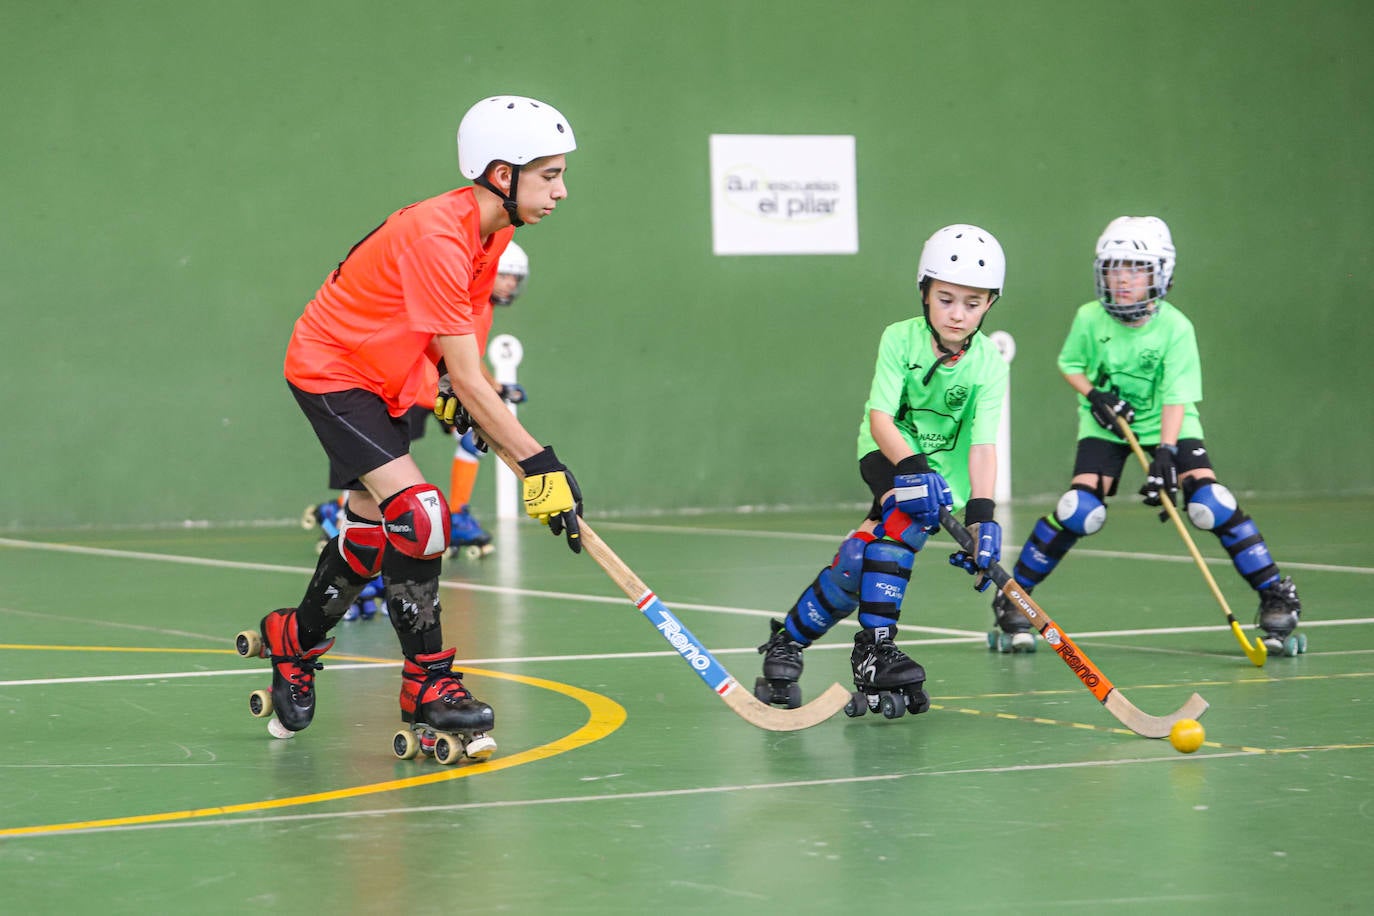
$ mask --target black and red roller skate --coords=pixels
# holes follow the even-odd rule
[[[451,648],[442,652],[419,655],[405,660],[400,698],[402,718],[411,727],[398,730],[393,737],[393,751],[399,759],[410,759],[421,753],[432,754],[440,764],[452,764],[464,757],[477,761],[486,760],[497,749],[496,741],[486,734],[494,725],[494,712],[489,705],[474,698],[461,681],[462,673],[453,671],[451,666],[457,650]]]
[[[854,683],[856,688],[844,710],[848,717],[857,717],[869,712],[881,712],[885,718],[895,719],[908,712],[914,715],[928,711],[930,700],[923,687],[925,678],[924,668],[898,648],[894,641],[897,627],[893,626],[861,629],[855,636],[855,644],[851,656]]]
[[[759,701],[769,705],[792,709],[800,707],[802,703],[801,689],[798,682],[803,670],[802,645],[793,639],[783,623],[775,619],[770,621],[770,639],[757,649],[764,656],[762,664],[763,676],[755,679],[754,694]]]
[[[274,610],[263,618],[258,629],[241,631],[236,638],[236,649],[242,657],[270,658],[273,666],[272,689],[254,691],[250,696],[250,710],[255,717],[269,717],[268,730],[275,737],[287,740],[310,725],[316,707],[315,672],[324,667],[316,660],[332,647],[334,640],[328,639],[308,649],[303,649],[299,643],[295,608]]]

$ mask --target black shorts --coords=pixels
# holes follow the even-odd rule
[[[896,466],[885,457],[880,450],[875,450],[861,457],[859,464],[860,474],[874,496],[867,516],[869,520],[880,521],[882,517],[881,497],[894,486],[893,479],[896,473]]]
[[[329,460],[329,489],[365,490],[359,477],[409,453],[412,436],[411,418],[406,415],[398,418],[390,416],[383,400],[372,392],[356,389],[319,394],[305,392],[288,382],[288,386],[313,428]]]
[[[1090,474],[1112,478],[1111,490],[1101,495],[1105,498],[1116,494],[1125,463],[1131,455],[1131,448],[1126,442],[1089,437],[1078,440],[1073,475]],[[1176,465],[1179,474],[1200,469],[1213,469],[1203,439],[1179,439]],[[1152,455],[1157,445],[1141,445],[1147,456]]]

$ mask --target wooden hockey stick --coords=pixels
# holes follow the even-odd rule
[[[730,675],[726,669],[598,535],[584,519],[579,519],[580,535],[584,548],[668,643],[708,686],[739,716],[754,726],[771,731],[794,731],[811,727],[831,717],[848,703],[852,693],[836,682],[810,702],[794,709],[783,709],[764,704]],[[519,477],[524,478],[519,464],[497,444],[489,442],[491,450]]]
[[[1182,521],[1172,497],[1165,493],[1160,495],[1162,504],[1197,565],[1213,595],[1221,607],[1235,637],[1242,647],[1247,658],[1257,667],[1263,667],[1267,657],[1267,648],[1261,639],[1256,639],[1253,645],[1244,633],[1242,627],[1234,617],[1226,601],[1209,570],[1201,554]],[[1116,423],[1148,477],[1150,463],[1132,430],[1122,417],[1117,417]]]
[[[1148,715],[1132,704],[1059,626],[1046,614],[999,564],[993,563],[987,574],[1009,600],[1027,619],[1078,678],[1115,718],[1133,732],[1144,737],[1157,739],[1167,737],[1173,725],[1183,719],[1199,719],[1210,705],[1196,692],[1177,711],[1162,717]],[[968,530],[942,507],[940,517],[942,526],[967,554],[976,555],[976,546]]]

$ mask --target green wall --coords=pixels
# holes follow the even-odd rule
[[[1016,334],[1014,484],[1019,497],[1058,493],[1067,481],[1074,429],[1072,400],[1053,363],[1074,306],[1091,298],[1091,247],[1102,225],[1121,212],[1168,219],[1181,253],[1174,296],[1198,327],[1205,370],[1204,423],[1221,472],[1237,489],[1318,494],[1373,490],[1369,340],[1374,209],[1369,183],[1374,7],[1364,2],[910,2],[471,3],[457,2],[54,2],[0,5],[0,201],[0,308],[3,314],[0,528],[285,518],[324,491],[323,457],[279,376],[290,325],[321,280],[354,241],[397,206],[460,184],[451,140],[460,115],[477,98],[505,91],[548,99],[573,121],[581,147],[570,161],[570,200],[549,221],[519,233],[534,265],[526,296],[498,325],[526,343],[527,425],[574,467],[593,511],[839,503],[863,499],[851,456],[880,329],[917,309],[912,280],[921,241],[940,224],[969,220],[996,232],[1009,256],[1008,292],[987,323]],[[714,258],[710,245],[707,138],[711,133],[847,133],[857,136],[861,252],[855,256]],[[421,456],[445,480],[444,445],[430,437]]]

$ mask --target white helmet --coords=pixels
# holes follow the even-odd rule
[[[964,286],[990,290],[994,298],[1000,295],[1004,284],[1006,263],[1002,248],[993,235],[977,226],[965,224],[955,224],[937,230],[926,242],[922,250],[918,267],[918,285],[924,286],[927,280],[939,280]]]
[[[1097,297],[1105,310],[1120,322],[1134,322],[1154,314],[1156,300],[1163,297],[1171,287],[1176,260],[1176,251],[1169,228],[1162,219],[1152,216],[1141,217],[1123,216],[1111,221],[1097,241],[1094,273]],[[1150,271],[1149,299],[1136,303],[1115,303],[1107,278],[1108,268],[1132,268]]]
[[[457,148],[461,174],[471,180],[479,179],[493,161],[501,161],[516,166],[524,165],[538,158],[571,152],[576,149],[575,137],[567,120],[556,108],[536,100],[518,96],[495,96],[478,102],[464,116],[457,130]]]
[[[491,304],[498,306],[509,306],[520,296],[529,273],[529,260],[524,250],[512,240],[508,244],[498,262],[497,275],[509,275],[517,278],[515,285],[509,294],[498,293],[494,287],[490,297]]]

